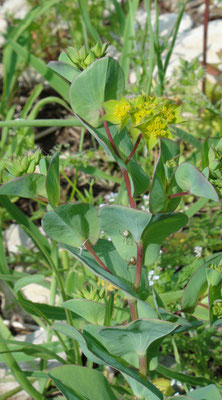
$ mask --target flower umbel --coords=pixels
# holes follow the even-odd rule
[[[121,100],[111,100],[105,103],[104,106],[106,113],[103,119],[109,121],[114,124],[120,125],[120,131],[130,122],[131,127],[130,128],[132,134],[137,136],[141,131],[149,149],[152,149],[158,142],[158,137],[165,137],[170,138],[172,137],[168,125],[174,123],[178,123],[182,121],[182,119],[179,114],[180,112],[180,107],[172,101],[167,99],[154,97],[143,95],[139,95],[133,99],[127,100],[122,95]]]

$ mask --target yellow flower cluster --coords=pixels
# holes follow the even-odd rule
[[[157,116],[148,124],[145,131],[144,130],[144,134],[152,135],[156,137],[162,137],[166,136],[167,124],[161,117]]]
[[[161,112],[163,115],[163,116],[167,121],[169,123],[173,121],[175,117],[175,115],[171,108],[172,107],[163,106],[161,110]]]
[[[131,99],[126,99],[122,96],[120,100],[111,100],[105,103],[104,106],[106,113],[103,119],[111,122],[111,123],[119,125],[121,131],[129,122],[131,126],[130,130],[132,134],[137,136],[139,132],[142,132],[147,145],[149,149],[153,148],[158,141],[158,137],[164,137],[171,138],[171,134],[168,125],[172,123],[177,123],[182,121],[179,115],[180,107],[173,102],[167,99],[148,96],[143,94]]]
[[[130,106],[127,102],[122,104],[117,104],[114,109],[114,116],[120,119],[124,119],[129,111],[130,111]]]

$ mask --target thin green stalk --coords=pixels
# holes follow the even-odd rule
[[[0,395],[0,400],[7,400],[11,398],[16,394],[22,391],[23,390],[21,386],[17,386],[17,387],[5,393]]]
[[[51,96],[47,97],[38,101],[30,113],[27,118],[28,119],[32,120],[36,118],[36,117],[40,111],[45,105],[53,103],[56,103],[63,106],[65,108],[70,112],[72,112],[71,108],[68,106],[66,102],[58,97],[54,96]]]
[[[47,127],[56,126],[60,127],[71,126],[81,126],[81,122],[76,119],[72,118],[68,119],[61,119],[63,120],[57,119],[49,119],[29,120],[21,119],[4,121],[0,121],[0,128],[6,127],[10,128],[29,127]]]
[[[61,254],[61,258],[64,271],[68,271],[70,266],[69,263],[69,259],[68,254],[66,250],[62,249],[60,253]]]
[[[124,71],[125,75],[125,80],[127,86],[128,83],[128,77],[130,68],[131,56],[132,49],[135,44],[135,31],[134,27],[135,23],[135,17],[137,9],[139,4],[139,0],[132,0],[128,1],[129,11],[126,20],[124,29],[123,42],[123,46],[120,60],[120,64]]]
[[[75,194],[76,190],[77,192],[78,175],[79,171],[79,167],[77,166],[75,171],[75,175],[73,185],[72,191],[70,197],[70,202],[72,202],[74,198]],[[79,147],[79,153],[81,154],[83,150],[83,145],[85,133],[85,129],[84,126],[81,130],[81,133]]]
[[[154,41],[154,37],[152,25],[151,20],[151,6],[152,0],[145,0],[145,6],[147,13],[147,22],[149,33],[149,58],[148,56],[149,62],[149,66],[148,77],[145,86],[145,92],[149,95],[150,95],[152,80],[153,72],[155,64],[155,54]]]
[[[6,344],[2,343],[0,343],[0,351],[4,353],[3,356],[5,360],[6,365],[9,367],[12,373],[16,380],[23,389],[35,400],[44,400],[44,396],[37,391],[32,385],[26,377],[22,370],[21,370],[19,365],[14,358],[10,352],[10,351]],[[3,338],[0,332],[0,339],[3,340]]]
[[[78,0],[79,7],[85,24],[88,31],[94,41],[97,42],[101,43],[101,40],[99,35],[97,31],[92,24],[90,18],[87,6],[87,2],[86,4],[85,0]]]

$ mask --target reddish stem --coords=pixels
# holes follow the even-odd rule
[[[169,195],[169,198],[173,198],[180,197],[185,195],[189,195],[191,193],[188,191],[184,191],[186,192],[181,192]]]
[[[128,302],[131,318],[133,322],[135,320],[138,319],[137,307],[136,306],[135,300],[128,300]]]
[[[84,245],[85,247],[92,255],[101,267],[108,272],[111,273],[109,270],[98,256],[87,242],[85,242]]]
[[[123,175],[127,191],[130,205],[130,207],[135,209],[136,207],[135,203],[131,195],[131,186],[128,173],[126,169],[122,167],[120,167]]]
[[[134,285],[134,290],[137,291],[140,285],[141,275],[142,271],[143,253],[143,247],[142,243],[137,243],[137,263],[135,276]]]
[[[140,142],[142,137],[142,133],[140,133],[134,146],[130,154],[127,158],[125,162],[126,166],[127,165],[129,161],[130,161],[134,154]]]
[[[207,309],[209,309],[209,307],[208,306],[204,304],[199,302],[198,305],[199,305]]]
[[[121,157],[119,153],[118,149],[117,149],[113,139],[107,123],[107,121],[103,121],[104,127],[108,138],[114,152],[121,160]],[[104,115],[104,111],[102,108],[100,111],[101,116],[103,117]]]
[[[207,42],[208,30],[209,12],[209,0],[205,0],[205,4],[204,21],[204,27],[203,46],[203,67],[205,68],[205,72],[206,74],[207,60]],[[202,91],[205,95],[206,89],[206,76],[203,77],[202,86]]]

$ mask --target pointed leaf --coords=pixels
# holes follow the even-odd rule
[[[58,387],[66,397],[69,400],[89,399],[92,400],[117,400],[113,392],[112,391],[108,382],[104,375],[100,372],[90,368],[74,365],[68,365],[54,368],[49,371],[49,375],[55,382]]]
[[[150,382],[146,379],[142,378],[138,372],[133,369],[129,367],[128,363],[118,357],[115,356],[108,352],[106,348],[91,334],[84,329],[83,335],[86,341],[89,350],[107,364],[118,370],[123,373],[133,378],[150,390],[158,397],[156,398],[163,400],[163,396],[161,392]]]
[[[105,280],[132,296],[138,299],[138,295],[133,289],[133,284],[126,280],[130,273],[130,271],[127,271],[127,263],[119,257],[117,252],[113,253],[113,245],[109,241],[108,243],[112,248],[108,249],[106,245],[104,248],[104,241],[99,240],[96,246],[95,245],[93,249],[107,266],[110,270],[110,273],[103,269],[99,265],[88,251],[80,251],[80,249],[67,245],[62,245],[62,247],[69,251],[73,256],[79,260],[95,274]],[[123,274],[125,271],[125,279],[117,276],[119,274]],[[145,295],[147,298],[147,290],[144,290],[144,286],[141,290],[145,291]],[[119,260],[115,264],[114,260]],[[98,245],[98,250],[96,249]]]
[[[153,216],[151,221],[144,231],[143,236],[143,240],[145,248],[149,243],[154,243],[161,244],[164,239],[171,234],[177,231],[187,224],[189,218],[185,214],[181,213],[166,213],[162,214],[158,214]]]
[[[3,195],[18,196],[26,198],[33,198],[37,196],[41,196],[47,198],[47,196],[45,186],[45,176],[43,175],[33,173],[31,174],[25,175],[11,180],[5,184],[0,187],[0,196]]]
[[[55,153],[50,162],[47,174],[46,181],[46,189],[48,196],[49,201],[52,207],[56,207],[59,205],[60,201],[60,189],[59,168],[59,154]]]
[[[42,225],[45,232],[53,239],[63,243],[79,247],[87,240],[91,243],[95,244],[99,237],[100,229],[98,222],[97,211],[93,206],[86,204],[66,204],[59,207],[54,210],[47,213],[43,219]]]
[[[70,325],[69,325],[65,323],[58,322],[53,324],[53,329],[58,332],[72,339],[76,340],[79,344],[85,356],[95,363],[100,364],[104,364],[101,360],[88,350],[85,339],[84,338],[82,334],[76,329]]]
[[[217,193],[212,184],[207,180],[203,174],[199,171],[191,164],[185,162],[179,165],[176,171],[175,176],[177,183],[183,191],[188,191],[193,195],[210,199],[214,201],[219,201]]]
[[[78,75],[79,75],[80,71],[73,66],[65,62],[59,61],[51,61],[48,63],[48,67],[59,75],[61,76],[70,82],[72,82],[74,78]]]
[[[200,259],[200,266],[195,272],[192,276],[184,291],[181,302],[181,307],[183,311],[189,312],[193,312],[201,295],[206,291],[207,286],[207,282],[206,269],[209,265],[213,264],[217,265],[220,263],[222,256],[222,252],[213,256],[206,257],[205,261]]]
[[[75,313],[87,321],[93,324],[102,325],[103,325],[105,315],[105,311],[106,309],[105,304],[100,303],[93,301],[85,299],[72,299],[74,300],[69,300],[64,303],[63,302],[63,307]]]
[[[111,327],[100,329],[99,334],[104,338],[104,342],[107,348],[110,353],[118,356],[122,356],[128,353],[135,353],[138,355],[145,355],[148,348],[151,344],[157,340],[166,336],[174,331],[177,327],[179,326],[170,322],[152,319],[142,319],[131,322],[127,325],[115,327]]]

